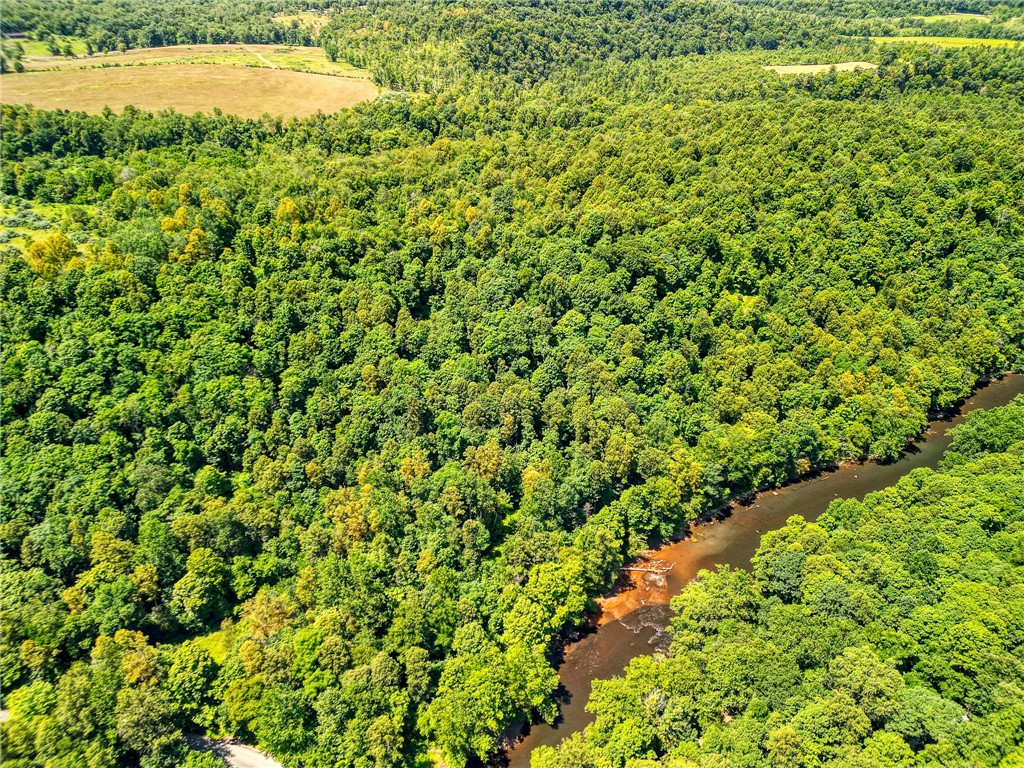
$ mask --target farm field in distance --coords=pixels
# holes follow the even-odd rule
[[[89,113],[100,113],[106,105],[117,111],[131,104],[147,112],[173,108],[184,113],[221,111],[245,117],[259,117],[265,113],[277,116],[307,116],[320,111],[329,113],[374,98],[379,89],[368,79],[259,67],[231,66],[220,64],[169,64],[159,66],[135,66],[24,73],[0,77],[4,103],[30,103],[39,108],[80,110]]]
[[[96,113],[106,106],[118,110],[130,104],[144,110],[159,110],[172,107],[182,112],[211,112],[214,108],[247,117],[264,115],[305,116],[321,110],[331,112],[375,97],[379,92],[366,73],[344,62],[331,62],[321,48],[280,45],[223,44],[174,46],[137,49],[72,58],[35,54],[24,58],[25,72],[1,77],[4,103],[29,103],[42,108],[64,108]]]

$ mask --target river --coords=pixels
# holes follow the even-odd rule
[[[631,658],[665,650],[670,642],[666,629],[670,616],[669,601],[700,571],[722,563],[747,569],[764,532],[782,527],[791,515],[799,515],[815,521],[835,498],[858,498],[891,485],[915,468],[936,468],[950,441],[948,429],[963,422],[966,412],[1000,406],[1024,392],[1024,376],[1010,374],[977,390],[952,418],[932,422],[924,434],[910,446],[900,460],[886,464],[849,464],[773,491],[761,492],[748,507],[737,505],[734,513],[725,519],[695,526],[689,538],[660,547],[649,558],[673,567],[666,575],[636,572],[615,593],[599,601],[601,608],[596,630],[566,647],[559,673],[564,695],[556,725],[537,724],[497,762],[513,768],[529,768],[531,750],[543,745],[553,746],[593,721],[593,715],[585,711],[593,680],[621,675]]]

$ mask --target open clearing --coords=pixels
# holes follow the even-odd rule
[[[47,43],[40,41],[23,38],[22,39],[10,40],[4,42],[10,45],[20,44],[21,45],[26,57],[50,57],[49,48]],[[87,50],[85,40],[77,37],[58,37],[56,40],[60,48],[64,49],[65,45],[70,44],[74,53],[82,56],[86,55]]]
[[[779,74],[814,74],[826,72],[834,67],[838,71],[842,72],[869,69],[876,69],[877,65],[872,63],[856,61],[858,62],[847,62],[832,64],[783,65],[767,66],[764,68],[776,72]]]
[[[985,38],[949,37],[910,36],[901,36],[899,37],[872,37],[871,40],[878,44],[891,43],[911,43],[935,46],[943,48],[978,46],[1013,47],[1019,45],[1024,45],[1021,41],[1003,39]]]
[[[260,66],[354,77],[368,77],[367,73],[344,62],[330,62],[322,48],[279,45],[237,44],[202,45],[198,44],[137,49],[69,58],[44,55],[26,55],[24,62],[27,71],[56,70],[163,64],[214,64],[244,66]]]
[[[300,13],[290,14],[279,14],[273,17],[274,21],[289,28],[294,20],[298,27],[316,32],[326,25],[329,20],[329,15],[325,12],[315,12],[305,11]]]
[[[992,17],[988,14],[976,13],[951,13],[949,14],[944,14],[925,16],[914,16],[913,18],[926,22],[939,22],[943,21],[958,22],[976,22],[987,23],[992,21]]]
[[[29,103],[39,108],[51,109],[62,108],[99,114],[106,105],[117,111],[130,104],[148,112],[172,108],[184,113],[211,112],[217,107],[226,113],[255,118],[267,113],[276,116],[307,116],[320,111],[328,113],[377,97],[378,89],[370,80],[269,68],[199,64],[165,64],[167,65],[76,69],[3,75],[0,79],[0,90],[4,103]]]

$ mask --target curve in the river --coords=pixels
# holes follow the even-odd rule
[[[967,411],[1002,406],[1024,391],[1024,375],[1010,374],[977,390],[954,417],[933,422],[919,439],[910,445],[900,460],[886,464],[850,464],[780,489],[759,494],[749,506],[742,507],[724,521],[698,525],[690,538],[662,546],[652,556],[673,568],[665,575],[635,572],[626,586],[598,602],[602,610],[597,630],[566,647],[559,673],[565,695],[556,725],[537,724],[498,762],[513,768],[529,768],[531,750],[543,745],[554,745],[591,722],[594,716],[585,711],[593,680],[621,675],[631,658],[667,648],[668,601],[703,569],[710,569],[721,563],[748,569],[764,532],[781,527],[791,515],[800,515],[809,520],[817,519],[835,498],[858,498],[889,486],[914,469],[922,467],[936,468],[950,441],[947,430],[962,422]]]

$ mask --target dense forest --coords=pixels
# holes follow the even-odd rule
[[[4,104],[0,129],[2,224],[35,231],[26,247],[0,244],[3,439],[0,541],[4,761],[11,766],[215,766],[214,757],[190,750],[182,733],[230,735],[257,745],[287,766],[412,766],[434,757],[454,767],[494,754],[500,735],[519,720],[555,717],[552,640],[609,587],[622,563],[729,499],[849,458],[894,459],[934,413],[955,406],[981,377],[1024,366],[1024,53],[1014,48],[945,49],[836,39],[832,17],[797,3],[515,3],[388,3],[337,10],[321,34],[394,91],[351,110],[299,120],[108,111],[98,116]],[[674,655],[602,688],[597,726],[543,765],[602,765],[665,755],[703,765],[863,764],[890,749],[975,760],[974,744],[1019,742],[1020,628],[1014,617],[1020,462],[1019,405],[962,429],[944,474],[915,476],[885,496],[835,507],[818,526],[795,523],[767,540],[754,574],[710,574],[680,599]],[[151,3],[11,3],[28,26],[76,36],[139,30]],[[879,69],[780,77],[762,67],[812,54],[828,61],[867,57]],[[217,16],[198,3],[186,15],[166,4],[168,30]],[[238,8],[240,22],[257,28],[281,7]],[[942,653],[965,654],[962,667],[939,669]],[[994,615],[960,631],[958,613]],[[1011,748],[991,747],[980,764],[996,764]],[[900,12],[951,10],[927,2]]]
[[[794,516],[785,527],[764,536],[752,573],[726,568],[704,572],[673,601],[672,647],[668,657],[634,660],[623,678],[597,682],[590,706],[598,718],[585,735],[534,753],[534,768],[580,768],[734,765],[794,768],[811,765],[874,768],[902,765],[1015,766],[1024,758],[1024,665],[1021,660],[1024,627],[1024,396],[994,412],[973,412],[955,434],[940,471],[916,470],[895,486],[858,501],[836,501],[816,524]]]

